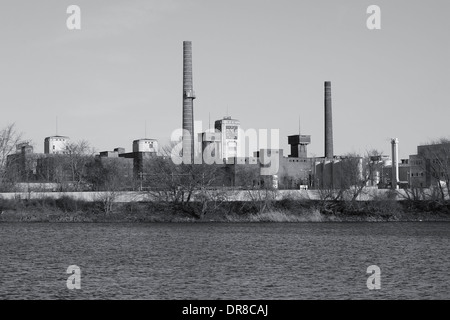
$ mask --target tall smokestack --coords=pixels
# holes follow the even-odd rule
[[[392,172],[391,170],[392,175],[391,179],[392,183],[391,187],[393,188],[391,189],[398,189],[399,175],[399,171],[398,150],[398,145],[399,141],[398,138],[393,138],[391,139],[392,149]]]
[[[193,101],[195,99],[195,95],[193,89],[192,62],[192,45],[191,41],[183,41],[183,138],[182,142],[183,152],[183,163],[194,163],[194,136]]]
[[[325,94],[324,98],[325,118],[325,159],[333,159],[333,142],[332,119],[332,114],[331,91],[331,82],[326,80],[324,84]]]

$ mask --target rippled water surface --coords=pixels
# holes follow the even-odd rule
[[[153,223],[130,224],[60,223],[0,223],[0,299],[450,299],[450,223],[412,222],[408,223],[217,223],[175,223],[171,224]],[[369,290],[366,285],[367,277],[366,268],[375,264],[381,268],[381,290]],[[78,265],[81,269],[81,290],[69,290],[66,286],[68,265]]]

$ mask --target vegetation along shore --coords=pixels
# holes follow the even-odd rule
[[[450,221],[450,201],[404,200],[400,201],[396,200],[345,201],[302,200],[285,198],[277,200],[227,201],[192,201],[187,204],[161,201],[150,201],[110,202],[105,199],[93,201],[80,200],[65,196],[58,198],[47,197],[39,199],[0,199],[0,222],[361,222],[412,221]]]

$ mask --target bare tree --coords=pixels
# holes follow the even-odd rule
[[[101,209],[107,214],[113,211],[115,203],[121,191],[132,189],[134,182],[132,161],[130,164],[127,160],[131,160],[133,159],[117,158],[103,158],[97,157],[95,160],[86,164],[86,181],[92,186],[92,190],[97,191],[96,198],[101,204]]]
[[[357,154],[347,154],[347,156],[342,159],[341,170],[341,182],[340,189],[344,190],[345,198],[353,202],[358,199],[361,195],[366,194],[367,186],[372,185],[373,187],[375,172],[380,171],[381,165],[380,161],[374,160],[381,157],[381,152],[375,149],[366,151],[365,155],[361,156]]]
[[[133,163],[132,159],[121,158],[97,157],[92,161],[87,163],[86,166],[85,179],[91,186],[93,191],[120,191],[133,189],[135,182],[133,172]]]
[[[278,190],[274,188],[269,185],[261,185],[263,186],[256,187],[252,189],[246,189],[246,197],[257,209],[258,213],[263,213],[269,211],[273,208],[274,202],[276,201],[278,194]]]
[[[408,188],[402,189],[405,191],[401,192],[396,192],[397,196],[406,200],[416,201],[419,200],[423,200],[427,198],[427,194],[424,189],[425,188],[421,188],[414,186],[409,186]]]
[[[45,181],[59,183],[61,192],[68,189],[78,191],[84,188],[87,181],[87,174],[88,164],[94,161],[94,151],[84,139],[78,142],[67,143],[64,152],[53,154],[48,154],[40,160],[39,169],[39,173]]]
[[[429,176],[431,185],[436,191],[434,194],[432,191],[431,195],[436,194],[441,201],[445,201],[450,194],[450,140],[445,138],[441,138],[420,147],[418,155],[423,159],[424,170],[427,176]]]
[[[274,185],[274,177],[270,175],[266,176],[262,176],[260,173],[260,169],[259,165],[255,167],[255,165],[239,166],[236,174],[237,175],[236,180],[244,187],[244,196],[251,206],[252,206],[256,209],[258,213],[263,213],[273,209],[273,205],[277,198],[278,194],[278,190]],[[246,203],[244,202],[241,209],[246,206]]]
[[[143,169],[143,186],[147,189],[151,199],[171,205],[199,218],[203,217],[205,214],[220,202],[220,196],[212,189],[220,181],[223,166],[203,164],[188,164],[180,163],[180,155],[174,144],[161,148],[161,155],[157,157],[153,157],[145,159]],[[199,211],[193,203],[201,205]]]
[[[6,167],[7,161],[8,156],[15,152],[16,145],[18,144],[21,139],[21,134],[17,132],[15,124],[9,124],[4,128],[0,130],[0,183],[2,186],[5,182],[7,173]]]
[[[379,170],[380,163],[373,160],[382,154],[377,150],[368,150],[364,156],[354,153],[349,153],[341,157],[337,161],[329,163],[328,165],[333,166],[332,170],[327,169],[329,173],[330,177],[326,178],[331,181],[328,183],[320,183],[320,181],[316,183],[319,196],[321,201],[332,201],[345,200],[353,203],[366,193],[367,188],[371,183],[376,171]]]
[[[75,190],[79,190],[82,185],[86,180],[86,176],[87,164],[94,160],[94,155],[95,151],[90,146],[88,141],[84,140],[81,140],[77,142],[72,142],[67,144],[67,154],[64,158],[65,160],[65,164],[69,170],[71,175],[71,179],[75,186]]]

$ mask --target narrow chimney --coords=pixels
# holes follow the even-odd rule
[[[333,159],[333,142],[332,119],[332,113],[331,90],[331,82],[326,80],[324,84],[325,94],[324,100],[325,114],[325,159]]]
[[[193,99],[195,99],[195,95],[193,89],[192,62],[192,45],[191,41],[183,41],[183,138],[182,142],[183,152],[183,162],[194,164],[194,134]]]
[[[391,184],[392,189],[398,189],[399,175],[399,171],[398,150],[398,145],[399,141],[396,137],[391,139],[392,149],[392,175],[391,179],[392,185]]]

